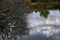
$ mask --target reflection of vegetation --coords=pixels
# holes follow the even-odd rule
[[[41,10],[40,16],[42,16],[46,18],[48,17],[49,12],[47,10],[43,10],[42,12]]]
[[[30,12],[29,7],[31,8],[31,10],[38,10],[38,11],[41,11],[41,14],[40,15],[44,16],[46,19],[48,15],[48,12],[45,10],[44,9],[49,9],[52,8],[56,6],[57,9],[57,6],[56,5],[60,2],[57,2],[55,1],[55,2],[54,1],[50,2],[50,0],[43,2],[44,0],[42,1],[42,0],[41,1],[40,0],[37,2],[35,0],[33,0],[35,2],[33,3],[31,1],[28,3],[28,2],[26,2],[26,0],[0,0],[0,34],[2,34],[3,37],[5,35],[5,37],[11,35],[9,34],[9,31],[13,37],[18,34],[18,35],[25,35],[25,33],[28,34],[28,32],[25,31],[29,31],[27,27],[27,24],[25,19],[27,18],[25,17],[25,13],[27,13]],[[15,27],[12,27],[12,29],[11,29],[12,31],[10,31],[10,28],[13,24]],[[44,11],[41,11],[41,10],[44,10]],[[49,2],[48,1],[49,1]],[[58,5],[59,6],[59,5]],[[37,12],[37,11],[36,11]],[[9,25],[8,24],[9,24]],[[6,34],[6,35],[5,34]]]
[[[39,0],[30,0],[33,2],[37,2]]]
[[[48,16],[49,12],[46,10],[51,9],[60,9],[60,1],[58,0],[37,0],[39,1],[32,2],[31,1],[29,5],[31,10],[37,11],[41,11],[41,14],[40,15],[45,17],[46,19]]]
[[[38,11],[44,10],[44,9],[59,9],[60,7],[56,7],[57,4],[59,6],[58,4],[60,4],[60,2],[58,0],[38,0],[38,2],[30,2],[30,8],[31,8],[31,10],[38,10]],[[55,7],[56,7],[56,8]]]
[[[26,5],[26,2],[24,2],[23,0],[2,0],[2,1],[0,1],[0,40],[5,40],[6,37],[7,36],[7,40],[13,40],[14,39],[14,40],[16,40],[15,36],[16,37],[16,35],[19,35],[20,36],[22,35],[22,36],[26,34],[28,34],[29,31],[29,28],[27,27],[26,16],[25,16],[25,13],[29,13],[30,12],[29,9],[28,9],[29,7]],[[11,39],[12,37],[13,39]],[[9,36],[10,36],[10,37]],[[10,39],[9,39],[10,38]],[[14,38],[15,38],[15,39]]]
[[[58,5],[54,5],[54,8],[56,8],[60,9],[60,2]]]

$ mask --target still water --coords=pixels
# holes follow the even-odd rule
[[[37,12],[33,11],[33,12],[27,15],[27,21],[28,19],[27,23],[28,21],[28,26],[30,29],[31,27],[30,32],[29,34],[33,35],[37,35],[37,33],[40,33],[47,36],[52,36],[54,34],[58,34],[60,31],[60,10],[48,10],[49,14],[48,14],[46,19],[44,16],[41,16],[41,11],[39,12],[38,10]]]

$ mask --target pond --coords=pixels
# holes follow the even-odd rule
[[[34,11],[27,15],[27,22],[28,22],[28,26],[30,28],[30,33],[28,34],[33,35],[34,35],[26,38],[23,38],[24,40],[41,40],[39,39],[40,36],[39,35],[43,35],[47,37],[49,37],[54,35],[59,35],[60,34],[60,10],[47,10],[48,14],[47,13],[44,13],[44,11],[42,12],[41,11],[38,11],[36,12]],[[34,36],[36,36],[38,39],[37,39]],[[45,16],[43,14],[47,14]],[[43,13],[43,14],[40,13]],[[48,40],[49,38],[47,39]],[[44,40],[44,39],[41,39]],[[59,37],[57,36],[57,37]],[[60,39],[58,38],[58,39]],[[54,39],[54,40],[56,40]],[[44,37],[43,37],[44,38]],[[51,39],[50,40],[51,40]]]
[[[10,0],[3,0],[1,1],[0,2],[0,40],[21,40],[19,39],[28,40],[60,40],[59,38],[60,36],[60,2],[57,0],[53,1],[55,0],[49,0],[51,1],[47,0],[12,0],[14,1]]]

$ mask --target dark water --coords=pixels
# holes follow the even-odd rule
[[[59,36],[60,38],[60,10],[48,10],[46,11],[41,11],[43,12],[39,11],[41,12],[37,11],[38,12],[33,11],[33,12],[27,15],[28,28],[29,27],[30,29],[31,27],[30,32],[29,34],[31,35],[25,36],[21,39],[26,40],[60,40]],[[41,15],[41,13],[42,13],[42,14]],[[45,14],[47,15],[44,15]]]

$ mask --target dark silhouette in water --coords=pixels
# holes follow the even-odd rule
[[[44,16],[42,17],[47,18],[49,14],[50,13],[46,10],[42,10],[40,14],[40,16]]]
[[[39,0],[30,0],[33,2],[37,2]]]
[[[37,10],[35,10],[35,13],[37,13]]]

